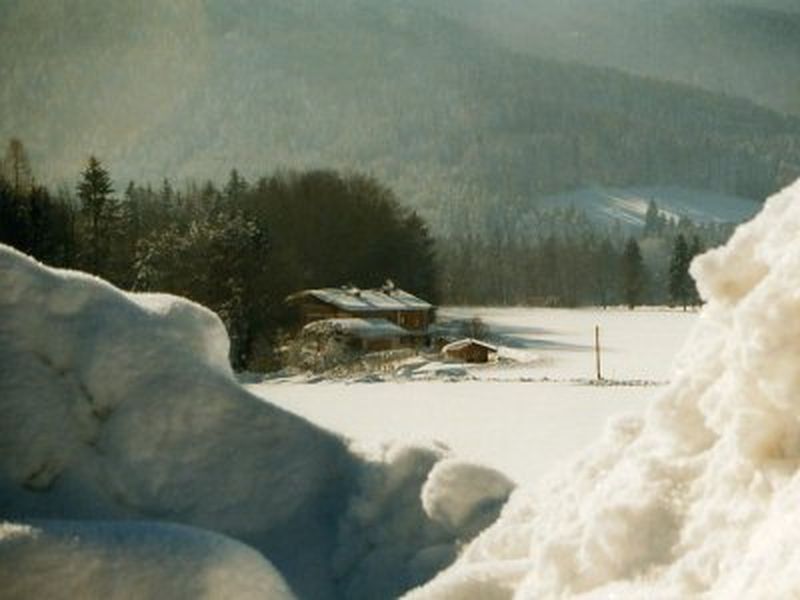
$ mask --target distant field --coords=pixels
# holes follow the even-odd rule
[[[503,346],[503,353],[516,359],[469,369],[470,379],[452,380],[358,382],[324,381],[313,384],[295,380],[262,383],[250,386],[250,390],[280,406],[362,443],[392,440],[437,440],[449,446],[460,456],[498,467],[520,482],[533,482],[556,464],[601,436],[607,417],[622,413],[641,413],[669,378],[671,363],[696,318],[696,313],[657,309],[636,311],[587,309],[583,310],[508,308],[445,308],[439,313],[442,319],[478,316],[488,324],[492,340]],[[604,375],[613,385],[594,386],[593,326],[600,325]]]

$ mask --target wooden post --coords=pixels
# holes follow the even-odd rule
[[[595,347],[596,369],[596,378],[598,381],[602,380],[601,367],[600,335],[600,330],[599,326],[595,326]]]

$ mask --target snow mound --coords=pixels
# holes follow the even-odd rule
[[[415,599],[486,598],[783,598],[800,596],[800,404],[800,219],[800,182],[768,200],[764,209],[753,221],[739,228],[728,244],[697,259],[691,268],[707,303],[677,363],[672,382],[643,419],[619,419],[610,424],[604,440],[537,488],[515,491],[498,521],[470,544],[452,567],[408,596]]]
[[[285,582],[270,564],[255,550],[223,536],[183,526],[140,522],[81,522],[52,521],[30,524],[0,524],[0,579],[3,583],[3,596],[7,598],[133,598],[212,599],[221,598],[287,600],[294,598]]]
[[[437,463],[430,471],[422,491],[422,503],[424,511],[430,518],[463,537],[472,537],[494,521],[515,486],[506,476],[491,468],[448,458]]]
[[[113,594],[124,597],[174,596],[145,593],[163,574],[156,562],[142,562],[162,538],[172,557],[151,553],[184,574],[195,567],[209,586],[188,588],[220,597],[243,597],[275,584],[266,560],[240,560],[249,551],[224,538],[166,525],[171,522],[214,531],[253,547],[273,564],[300,598],[389,598],[425,581],[454,559],[457,548],[469,540],[463,531],[447,530],[423,511],[421,493],[429,472],[445,454],[434,449],[397,448],[367,459],[351,451],[346,441],[247,392],[237,381],[228,363],[228,338],[221,321],[210,311],[186,300],[164,295],[127,294],[89,275],[47,268],[0,244],[0,454],[0,521],[6,528],[0,548],[0,574],[32,564],[47,570],[55,586],[83,585],[89,591],[106,589],[118,563],[123,581]],[[20,582],[18,598],[48,597],[50,588],[23,587],[36,582]],[[83,560],[94,565],[80,582],[69,576],[69,570]],[[231,587],[224,587],[208,579],[221,571]],[[162,521],[161,527],[121,524],[131,521]],[[76,558],[65,551],[76,538]],[[176,577],[174,590],[190,581]],[[38,524],[30,531],[23,527],[33,519]],[[210,549],[224,547],[223,556]]]
[[[4,249],[0,253],[0,407],[6,417],[0,424],[0,472],[29,493],[47,490],[68,493],[84,488],[70,503],[71,512],[96,512],[103,505],[113,514],[180,514],[193,524],[213,527],[234,534],[265,532],[285,521],[340,470],[346,455],[343,444],[336,438],[247,394],[235,381],[227,359],[228,340],[223,326],[215,314],[183,299],[156,295],[128,295],[90,276],[46,269],[17,253]],[[254,472],[266,475],[253,480]]]
[[[228,362],[228,338],[221,321],[210,311],[186,300],[164,295],[129,295],[100,280],[83,274],[49,269],[6,247],[0,247],[0,412],[0,516],[9,519],[164,519],[220,532],[258,547],[297,585],[328,580],[324,572],[326,545],[334,538],[337,514],[343,505],[356,464],[342,440],[249,394],[236,381]],[[316,542],[299,554],[291,539],[300,530]],[[297,580],[296,572],[310,569],[317,576]]]
[[[447,515],[459,513],[467,500],[441,489],[452,479],[463,483],[458,475],[448,478],[436,474],[440,465],[452,465],[444,472],[466,474],[467,465],[447,459],[447,448],[437,447],[386,444],[377,448],[359,449],[367,462],[358,479],[358,491],[342,521],[341,545],[334,559],[338,575],[350,581],[343,590],[344,598],[394,598],[403,591],[425,582],[454,560],[460,546],[475,537],[478,518],[486,526],[498,517],[501,503],[484,503],[482,512],[471,514],[472,520],[465,519],[453,526],[428,510],[426,505],[430,497],[435,498],[436,509]],[[499,484],[492,487],[485,483],[492,478],[490,469],[474,466],[475,472],[482,472],[483,486],[473,491],[466,484],[461,487],[476,505],[481,503],[478,497],[500,499]],[[494,473],[494,480],[499,481],[502,476]],[[361,571],[353,576],[354,565]]]

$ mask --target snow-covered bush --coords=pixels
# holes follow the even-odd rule
[[[338,367],[345,367],[358,361],[363,354],[345,339],[340,336],[318,332],[309,333],[301,332],[300,334],[284,343],[282,350],[282,361],[285,367],[316,373],[322,373]]]
[[[400,347],[382,350],[368,350],[363,348],[359,339],[345,334],[329,321],[316,321],[307,326],[294,336],[288,336],[283,342],[281,349],[282,362],[285,368],[296,371],[309,372],[334,377],[351,377],[361,375],[377,375],[383,373],[391,373],[400,363],[420,354],[420,350],[413,347]]]

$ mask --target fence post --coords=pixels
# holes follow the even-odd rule
[[[602,380],[601,365],[600,334],[600,329],[597,324],[595,327],[595,348],[596,370],[596,378],[599,382]]]

